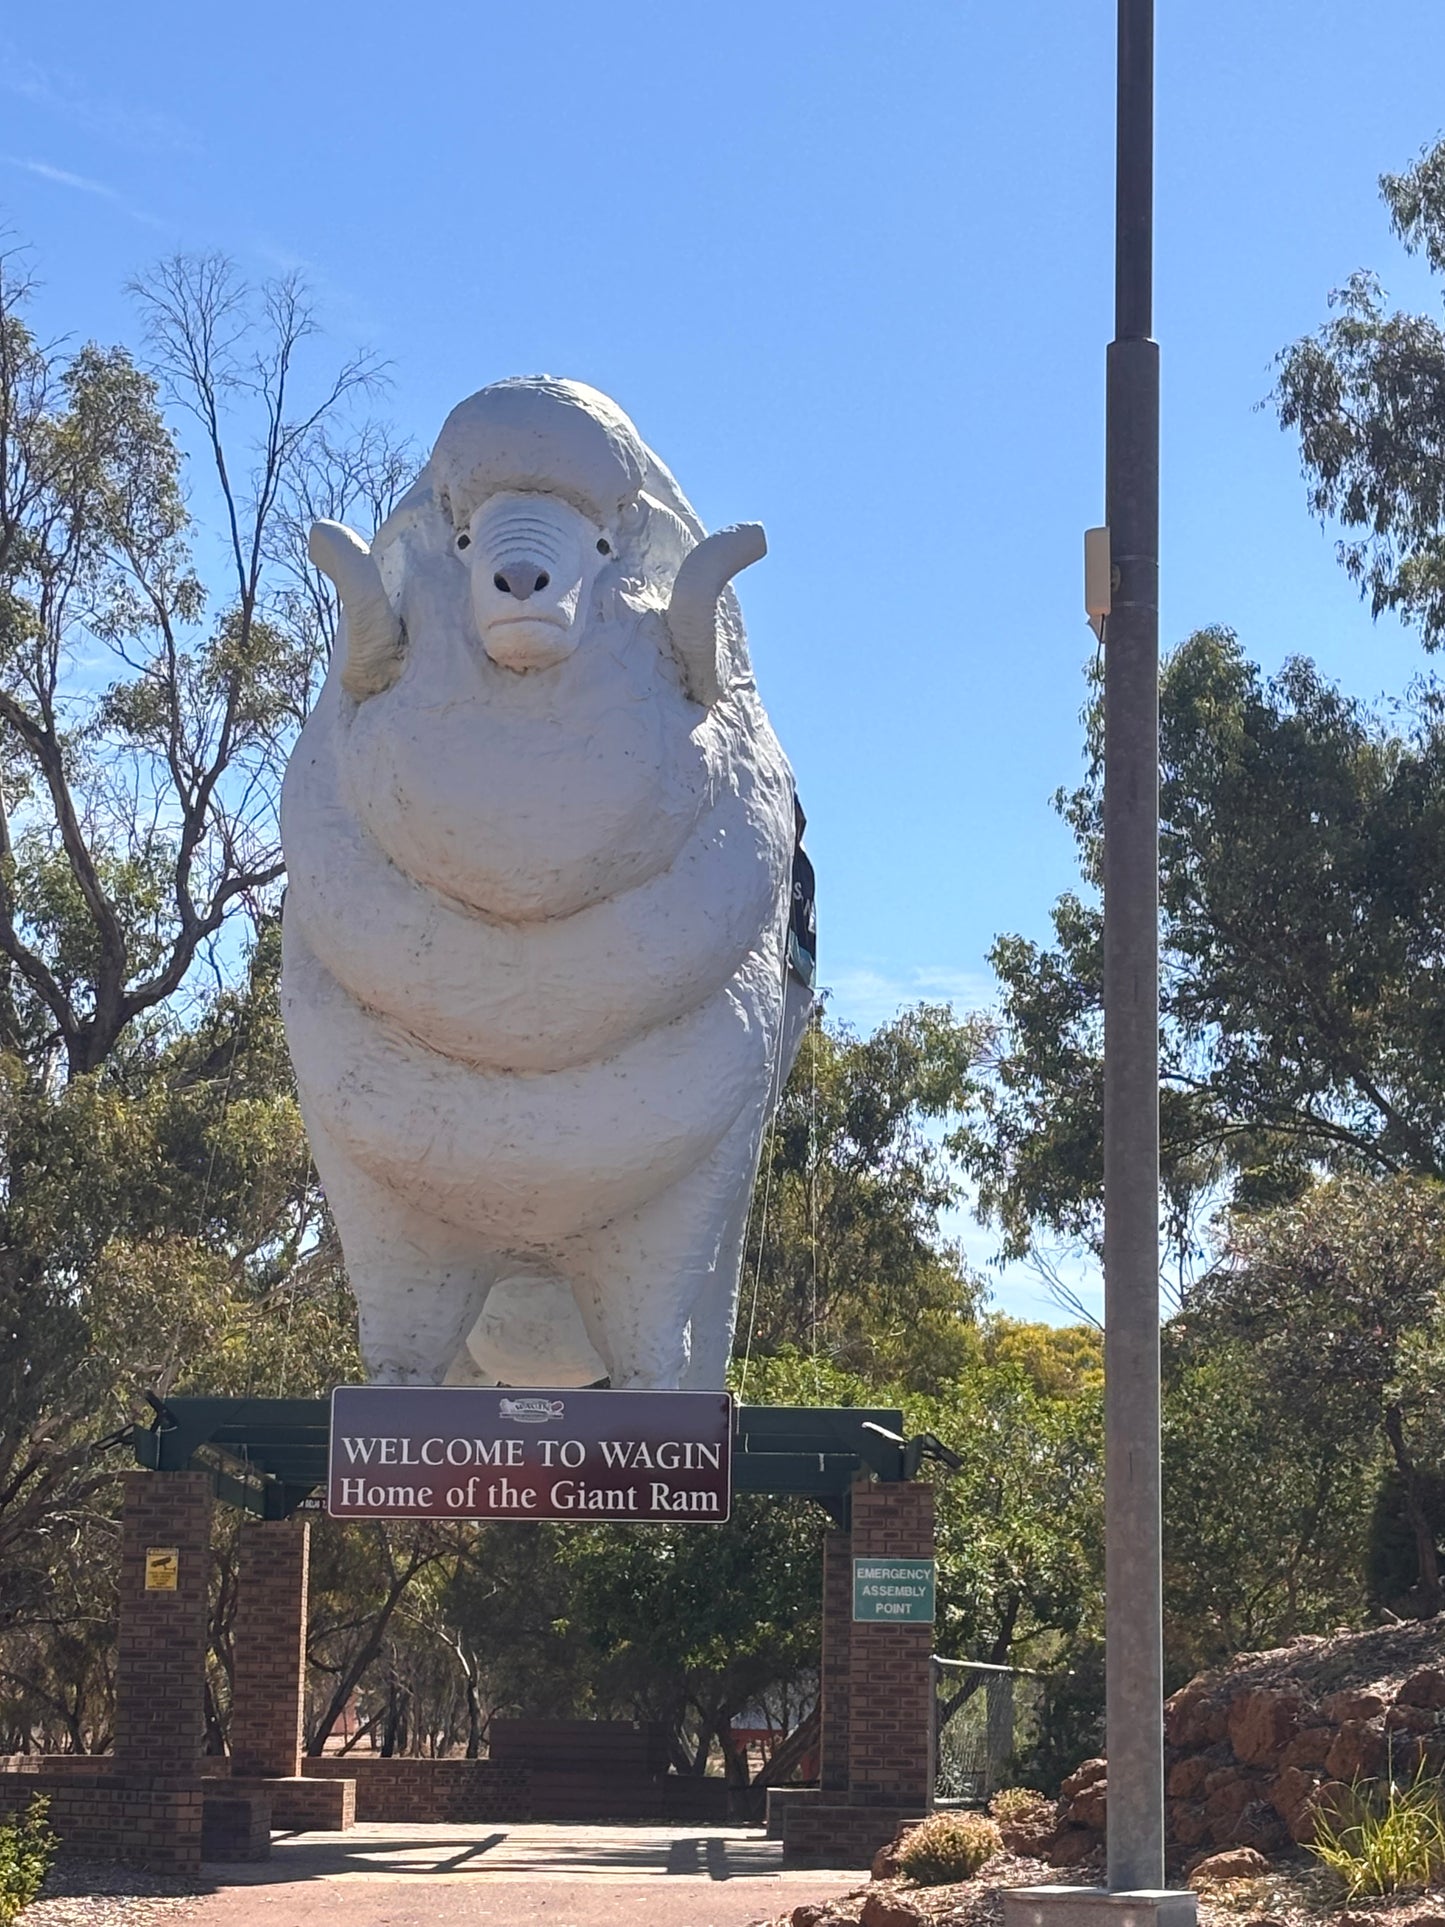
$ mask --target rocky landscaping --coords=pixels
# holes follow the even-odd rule
[[[62,1850],[47,1876],[40,1898],[22,1913],[23,1927],[150,1927],[190,1908],[209,1885],[201,1880],[136,1870]]]
[[[1280,1649],[1248,1655],[1188,1682],[1166,1705],[1166,1812],[1171,1876],[1196,1888],[1204,1927],[1445,1927],[1445,1890],[1345,1904],[1341,1883],[1307,1856],[1317,1821],[1346,1807],[1353,1782],[1445,1771],[1445,1629],[1435,1620],[1327,1636],[1305,1636]],[[1063,1784],[1057,1801],[1008,1794],[994,1805],[1003,1847],[973,1878],[950,1885],[918,1886],[901,1874],[896,1843],[878,1856],[870,1883],[832,1903],[795,1909],[779,1927],[997,1927],[1008,1887],[1102,1878],[1108,1795],[1107,1762],[1086,1761]]]
[[[1175,1870],[1183,1873],[1204,1854],[1227,1848],[1251,1847],[1268,1856],[1289,1852],[1312,1838],[1317,1814],[1341,1801],[1353,1781],[1445,1767],[1445,1629],[1426,1620],[1330,1637],[1308,1636],[1269,1652],[1241,1656],[1226,1668],[1197,1676],[1166,1703],[1166,1822]],[[1053,1835],[1035,1848],[1055,1869],[1083,1865],[1102,1845],[1107,1808],[1107,1763],[1100,1759],[1086,1762],[1064,1784]]]
[[[1189,1881],[1199,1894],[1199,1927],[1445,1927],[1445,1890],[1343,1907],[1338,1886],[1318,1869],[1299,1862],[1273,1868],[1258,1853],[1241,1863],[1236,1855],[1212,1857],[1235,1862],[1239,1869],[1199,1867]],[[916,1887],[889,1875],[827,1903],[805,1903],[778,1917],[769,1927],[1002,1927],[1002,1893],[1015,1887],[1059,1883],[1059,1871],[1046,1862],[1003,1852],[985,1865],[974,1879],[951,1886]],[[1088,1875],[1068,1875],[1085,1885]]]

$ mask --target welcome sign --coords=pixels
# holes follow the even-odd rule
[[[733,1411],[727,1394],[593,1390],[510,1391],[498,1388],[337,1387],[332,1396],[327,1510],[337,1518],[540,1519],[720,1523],[730,1517]]]

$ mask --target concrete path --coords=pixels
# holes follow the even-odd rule
[[[218,1888],[185,1914],[186,1927],[424,1927],[469,1923],[505,1927],[751,1927],[808,1900],[821,1899],[861,1884],[859,1872],[782,1870],[781,1847],[758,1831],[734,1828],[513,1826],[465,1827],[419,1825],[362,1825],[348,1833],[308,1833],[276,1837],[269,1862],[205,1869]]]

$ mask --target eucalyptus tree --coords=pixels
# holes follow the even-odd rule
[[[336,615],[296,542],[312,510],[380,513],[406,477],[407,451],[375,424],[347,427],[381,378],[370,356],[321,369],[314,310],[295,276],[253,287],[223,258],[176,256],[135,282],[140,348],[42,340],[22,260],[0,259],[0,1622],[45,1592],[47,1565],[91,1529],[104,1466],[88,1448],[145,1386],[172,1386],[190,1361],[236,1376],[227,1319],[295,1276],[335,1278],[275,1016],[275,926],[282,875],[275,813],[284,757],[323,672]]]
[[[1390,609],[1418,628],[1426,649],[1437,650],[1445,640],[1445,330],[1434,317],[1394,307],[1375,273],[1360,270],[1331,296],[1332,315],[1318,330],[1294,343],[1281,354],[1275,402],[1282,425],[1297,435],[1312,510],[1343,528],[1340,559],[1377,614]],[[1401,172],[1382,175],[1379,186],[1395,237],[1435,275],[1445,275],[1445,139],[1438,139]]]

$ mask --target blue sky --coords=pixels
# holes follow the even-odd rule
[[[1072,851],[1048,797],[1080,767],[1081,535],[1102,512],[1103,349],[1111,330],[1113,7],[1105,0],[911,0],[588,6],[557,0],[405,10],[368,0],[215,9],[151,0],[131,7],[29,8],[0,31],[0,218],[34,250],[44,331],[134,339],[124,280],[176,246],[224,249],[256,276],[299,265],[311,279],[337,347],[373,346],[393,364],[389,412],[425,443],[455,400],[499,375],[543,370],[586,379],[617,396],[711,522],[763,519],[772,553],[742,584],[759,679],[800,778],[820,881],[822,971],[840,1013],[867,1027],[916,996],[988,999],[987,947],[999,930],[1044,935],[1049,902],[1073,880]],[[1320,321],[1329,289],[1371,264],[1401,300],[1439,299],[1389,239],[1375,181],[1445,130],[1445,14],[1437,0],[1218,0],[1159,9],[1157,330],[1164,352],[1163,636],[1226,621],[1267,666],[1301,650],[1360,692],[1400,688],[1422,659],[1411,637],[1367,619],[1306,508],[1295,453],[1261,403],[1276,350]],[[997,1288],[1007,1309],[1055,1317],[1034,1280],[1015,1274]]]

